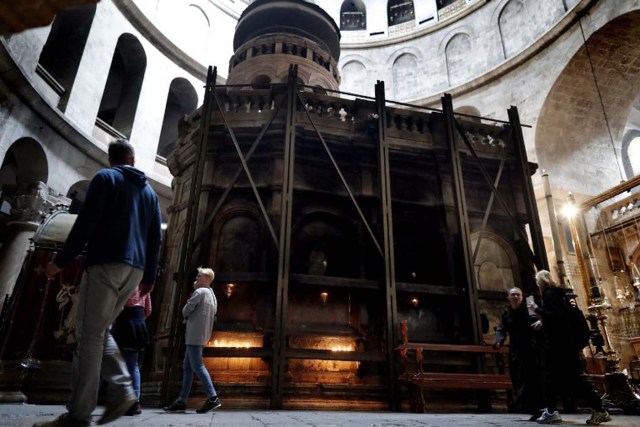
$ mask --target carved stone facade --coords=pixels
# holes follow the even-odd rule
[[[385,104],[382,84],[376,101],[352,100],[306,90],[294,66],[289,67],[286,82],[242,82],[239,78],[271,68],[277,55],[268,50],[253,62],[247,59],[230,70],[230,85],[212,85],[208,108],[192,116],[176,149],[166,161],[173,175],[174,194],[167,239],[166,268],[158,290],[162,296],[153,377],[173,381],[179,355],[172,351],[180,341],[179,319],[172,318],[176,305],[188,291],[196,265],[208,265],[216,271],[214,286],[218,299],[218,319],[213,336],[204,353],[216,385],[231,407],[313,408],[331,406],[349,409],[400,407],[403,398],[393,395],[393,363],[399,320],[407,320],[414,341],[472,343],[489,338],[482,325],[502,312],[507,289],[515,284],[533,292],[534,263],[541,265],[544,251],[539,243],[532,254],[523,231],[527,225],[540,244],[529,169],[516,121],[506,124],[460,119],[453,135],[447,134],[447,118],[453,120],[453,111],[444,99],[444,111],[429,112],[415,108],[395,108]],[[301,45],[299,34],[260,35],[256,28],[256,37],[239,44],[242,55],[249,46],[262,46],[269,37],[284,45]],[[305,54],[297,70],[316,66],[313,55]],[[268,5],[287,2],[256,1],[268,23]],[[504,204],[492,206],[493,191]],[[184,244],[192,244],[192,255],[181,251]],[[198,210],[188,219],[188,210],[197,204]],[[483,177],[482,170],[491,177],[489,185]],[[215,371],[225,365],[232,371]]]

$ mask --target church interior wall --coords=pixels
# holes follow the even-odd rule
[[[97,5],[95,14],[74,82],[63,113],[66,120],[86,135],[96,134],[95,123],[116,45],[122,34],[131,34],[141,45],[147,62],[138,100],[135,106],[135,116],[130,133],[130,139],[137,151],[136,162],[164,190],[169,188],[171,179],[166,167],[156,165],[156,153],[162,127],[167,98],[172,79],[179,77],[188,81],[196,91],[199,105],[202,94],[202,81],[183,70],[162,54],[125,19],[113,3],[109,1],[102,1]],[[8,41],[9,51],[20,68],[37,90],[54,109],[58,99],[53,97],[51,91],[47,91],[48,85],[36,72],[36,67],[40,54],[49,34],[50,26],[27,31],[11,36]],[[58,191],[69,187],[74,181],[62,176],[54,188]],[[99,139],[88,137],[87,144],[101,147],[102,152],[106,151],[106,144]],[[60,140],[51,145],[52,152],[61,152],[68,143]],[[86,174],[89,176],[98,169],[100,164],[106,164],[106,157],[93,163],[92,171]],[[72,165],[75,169],[81,166],[81,161]],[[68,157],[58,156],[68,162]],[[168,191],[160,191],[166,195]]]
[[[201,0],[191,1],[162,0],[152,1],[143,1],[135,0],[134,2],[148,18],[180,48],[204,65],[214,64],[218,65],[218,71],[221,76],[226,77],[228,72],[227,66],[229,59],[233,54],[233,37],[235,26],[242,10],[247,5],[246,1],[231,2],[227,0],[221,0],[205,1]],[[185,31],[181,25],[176,25],[181,17],[190,21],[190,31]]]

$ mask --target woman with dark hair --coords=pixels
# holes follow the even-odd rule
[[[562,420],[556,408],[557,394],[564,392],[570,396],[582,396],[592,409],[592,417],[585,422],[590,425],[598,425],[612,420],[609,414],[603,407],[602,401],[595,388],[582,373],[580,354],[583,348],[578,348],[572,336],[576,334],[568,320],[570,303],[566,298],[565,289],[560,287],[552,278],[550,272],[542,269],[536,275],[536,281],[542,297],[542,304],[538,307],[534,302],[528,305],[541,317],[544,334],[546,338],[543,363],[544,379],[544,396],[546,407],[543,413],[536,421],[540,424],[549,424],[558,423]]]
[[[145,320],[152,313],[150,294],[148,293],[141,295],[138,288],[126,303],[122,311],[114,323],[111,333],[119,348],[132,378],[132,384],[137,400],[124,415],[132,416],[141,414],[140,395],[140,387],[141,381],[139,367],[139,354],[150,342]]]

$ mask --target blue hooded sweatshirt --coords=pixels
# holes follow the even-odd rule
[[[85,267],[107,263],[124,263],[145,271],[141,283],[150,284],[155,283],[159,259],[161,235],[161,213],[157,195],[149,184],[144,173],[131,166],[122,165],[100,170],[91,181],[86,197],[78,216],[61,251],[54,257],[54,263],[62,268],[76,257],[86,245],[86,254]]]

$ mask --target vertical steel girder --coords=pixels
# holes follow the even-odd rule
[[[526,148],[517,107],[513,106],[508,109],[508,115],[510,123],[513,129],[513,139],[518,159],[523,182],[524,201],[529,221],[531,238],[534,250],[534,262],[539,270],[544,269],[548,270],[549,268],[538,211],[532,184],[526,153]]]
[[[451,169],[453,181],[453,192],[455,205],[464,263],[464,282],[467,288],[468,301],[471,315],[474,340],[477,344],[482,343],[482,335],[481,326],[477,304],[477,288],[476,279],[471,257],[471,248],[470,235],[464,187],[463,173],[460,158],[460,153],[458,145],[455,138],[456,134],[455,120],[451,95],[446,93],[442,98],[443,114],[446,135],[448,143],[451,160]]]
[[[272,366],[272,378],[271,409],[282,409],[283,401],[284,381],[286,366],[288,295],[290,272],[291,235],[293,208],[295,150],[296,130],[295,116],[297,83],[297,66],[292,65],[289,69],[289,74],[287,92],[283,171],[281,202],[281,211],[279,245],[275,319]]]
[[[398,395],[396,387],[396,376],[394,358],[394,349],[397,343],[396,334],[396,328],[398,327],[397,312],[395,269],[392,204],[390,173],[390,151],[386,139],[386,106],[384,82],[379,80],[375,86],[376,112],[378,116],[378,144],[382,223],[383,231],[384,265],[384,279],[386,306],[387,361],[388,365],[390,400],[390,409],[395,410],[399,409]]]
[[[183,237],[177,272],[177,286],[168,341],[168,352],[161,391],[161,399],[167,403],[170,399],[169,395],[174,369],[177,365],[178,355],[176,349],[180,347],[182,336],[178,331],[183,322],[179,322],[180,310],[179,304],[186,291],[192,261],[194,236],[196,235],[197,221],[202,184],[202,178],[206,161],[207,144],[209,133],[211,114],[212,95],[215,89],[217,74],[217,68],[209,67],[205,89],[204,100],[202,110],[202,121],[191,182]]]

